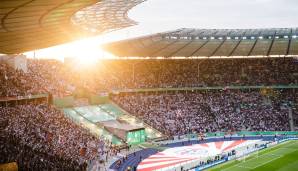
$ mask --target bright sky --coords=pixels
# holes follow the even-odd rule
[[[138,25],[103,35],[75,42],[36,51],[36,57],[45,58],[51,58],[62,59],[65,57],[78,57],[82,59],[87,59],[107,58],[112,56],[111,54],[101,51],[100,44],[113,41],[135,37],[155,33],[182,28],[273,28],[296,27],[298,26],[298,0],[147,0],[147,1],[137,6],[130,11],[129,12],[129,17],[139,23]],[[31,57],[34,56],[32,52],[25,54]]]

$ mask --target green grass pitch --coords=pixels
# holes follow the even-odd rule
[[[244,160],[241,161],[233,160],[223,164],[210,168],[209,171],[298,171],[298,141],[292,140],[293,141],[288,141],[277,145],[270,148],[265,149],[251,155]]]

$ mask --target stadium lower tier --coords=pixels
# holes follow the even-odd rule
[[[87,161],[97,159],[99,160],[112,153],[115,149],[110,142],[92,134],[81,126],[74,123],[63,114],[60,110],[46,104],[28,104],[11,107],[0,107],[0,126],[1,130],[0,139],[0,164],[5,163],[16,162],[19,170],[85,170],[87,166]]]
[[[168,136],[181,135],[192,133],[201,133],[222,131],[223,132],[231,132],[244,130],[249,131],[285,131],[294,130],[295,124],[294,122],[297,117],[298,91],[293,89],[289,90],[266,90],[266,93],[262,90],[227,90],[208,90],[196,91],[162,92],[128,93],[124,93],[113,96],[112,98],[117,104],[130,113],[134,115],[161,132]]]
[[[209,138],[201,140],[193,139],[185,140],[180,140],[179,142],[169,141],[166,143],[161,143],[159,149],[147,148],[131,154],[126,158],[121,158],[109,167],[110,169],[120,171],[130,170],[145,171],[170,171],[174,170],[178,171],[187,170],[197,171],[206,169],[225,162],[236,159],[242,161],[249,157],[253,153],[258,156],[259,150],[266,149],[277,148],[276,145],[289,140],[297,140],[297,136],[282,136],[277,135],[273,136],[266,136],[262,137],[260,136],[242,137],[232,136],[228,138],[218,137],[220,138]],[[283,152],[283,155],[297,151],[293,148],[288,148],[287,153]],[[237,166],[230,166],[235,170],[239,170],[244,169],[239,165]],[[272,157],[268,159],[267,163],[282,157],[281,153],[281,156],[273,158]],[[266,163],[259,165],[253,167],[256,168]],[[252,170],[247,168],[244,170]],[[260,151],[260,158],[262,155]],[[298,144],[296,141],[294,144]],[[246,160],[252,160],[251,158]]]

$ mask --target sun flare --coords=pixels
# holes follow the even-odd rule
[[[109,53],[102,50],[101,45],[109,41],[109,39],[104,39],[98,36],[98,37],[87,38],[77,41],[65,44],[52,47],[38,50],[24,53],[30,58],[51,58],[58,59],[63,61],[65,57],[66,58],[74,58],[79,62],[84,65],[86,65],[91,64],[100,59],[109,58],[113,58],[114,56]]]

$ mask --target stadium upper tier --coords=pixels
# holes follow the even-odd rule
[[[259,29],[194,29],[184,28],[178,30],[141,37],[111,43],[104,46],[104,48],[119,57],[212,57],[223,56],[227,57],[234,56],[285,56],[298,55],[298,28]]]
[[[128,10],[139,3],[143,2],[143,0],[120,0],[116,1],[112,0],[52,0],[48,1],[44,0],[1,0],[0,7],[0,16],[1,20],[0,31],[0,53],[9,54],[14,54],[52,46],[76,40],[78,39],[112,30],[126,27],[135,24],[132,20],[128,19],[127,14]]]

